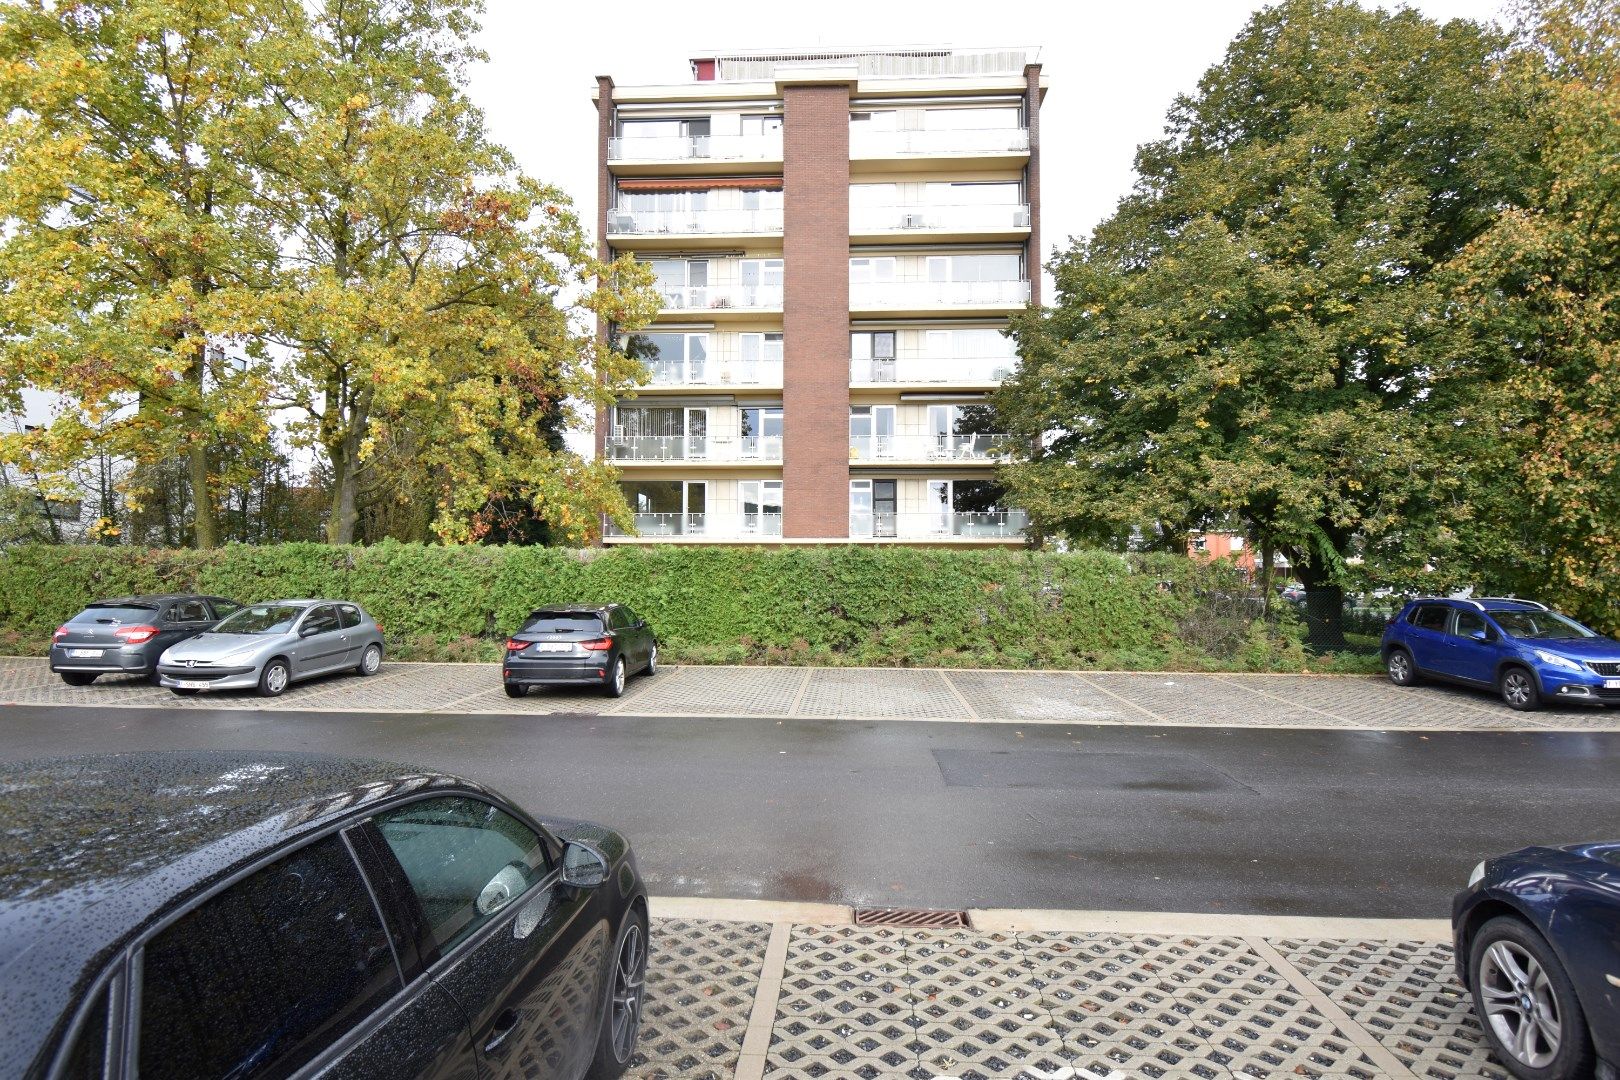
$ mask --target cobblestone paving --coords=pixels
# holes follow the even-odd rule
[[[1507,1080],[1507,1075],[1487,1054],[1443,944],[1279,939],[1265,947],[1240,938],[1101,933],[995,933],[797,925],[792,927],[762,1073],[777,1080],[937,1080],[1036,1080],[1043,1075],[1164,1080],[1280,1080],[1285,1077],[1368,1080],[1382,1077]],[[730,1077],[739,1059],[770,928],[755,924],[657,920],[645,1024],[636,1077]],[[1300,988],[1306,981],[1350,1018],[1325,1014]],[[1284,957],[1281,970],[1261,954]]]
[[[1620,709],[1547,708],[1530,714],[1511,711],[1489,694],[1435,685],[1401,689],[1380,678],[1154,673],[964,671],[777,667],[665,667],[655,678],[631,677],[623,697],[613,701],[591,688],[540,688],[519,699],[506,698],[492,664],[419,664],[386,662],[377,677],[334,675],[295,685],[279,698],[266,700],[250,692],[208,693],[182,698],[128,676],[104,676],[90,687],[67,687],[38,658],[0,658],[0,704],[51,704],[228,709],[472,712],[530,714],[753,716],[857,719],[988,720],[1024,723],[1298,727],[1387,730],[1510,731],[1620,731]]]

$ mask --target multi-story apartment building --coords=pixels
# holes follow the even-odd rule
[[[599,77],[598,233],[605,258],[631,252],[654,269],[665,304],[655,323],[628,341],[652,373],[638,395],[597,417],[597,453],[619,465],[638,535],[607,529],[606,542],[861,542],[1021,544],[1026,520],[995,483],[995,466],[1008,447],[987,406],[988,395],[1017,363],[1012,341],[1001,333],[1009,316],[1033,299],[1040,279],[1039,110],[1046,85],[1030,51],[909,49],[730,55],[693,59],[690,84],[623,87]]]

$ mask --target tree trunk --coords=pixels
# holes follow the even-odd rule
[[[213,501],[209,475],[207,443],[200,439],[193,439],[187,450],[188,478],[191,489],[195,542],[198,549],[210,549],[219,546],[218,525]]]
[[[1266,617],[1270,617],[1273,594],[1273,574],[1274,550],[1269,540],[1264,540],[1259,544],[1261,561],[1258,578],[1263,605],[1263,612]]]
[[[352,458],[350,448],[353,440],[345,438],[333,455],[333,490],[330,515],[327,525],[327,543],[334,545],[353,544],[357,519],[356,499],[357,485],[357,462]]]
[[[1339,651],[1346,647],[1343,631],[1344,590],[1339,584],[1327,582],[1309,568],[1301,567],[1298,575],[1305,588],[1305,600],[1303,612],[1307,630],[1307,645],[1313,649],[1322,652]]]

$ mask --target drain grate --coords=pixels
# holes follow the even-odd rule
[[[970,928],[971,924],[966,911],[893,908],[856,908],[855,913],[855,925],[865,927],[952,928]]]

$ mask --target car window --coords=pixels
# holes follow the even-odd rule
[[[197,622],[210,620],[206,605],[200,600],[178,602],[171,606],[166,619],[170,622]]]
[[[93,605],[71,618],[68,625],[80,626],[109,625],[125,625],[149,622],[156,618],[158,608],[149,606],[103,606]]]
[[[361,614],[358,608],[352,605],[339,605],[338,610],[341,628],[348,629],[358,626],[361,621]]]
[[[1483,614],[1477,611],[1457,610],[1453,633],[1462,637],[1471,637],[1476,634],[1485,632],[1487,624]]]
[[[466,938],[544,876],[549,867],[542,840],[523,823],[489,803],[466,797],[445,797],[418,801],[379,815],[373,821],[404,872],[420,902],[434,939],[442,953]]]
[[[137,1063],[142,1080],[160,1078],[284,1076],[315,1056],[402,988],[392,950],[360,874],[341,837],[333,835],[303,848],[234,885],[177,920],[147,943],[142,953]]]
[[[272,635],[288,633],[306,608],[300,605],[260,604],[242,608],[214,627],[216,633],[255,635],[259,634]]]
[[[1598,635],[1578,623],[1553,611],[1495,610],[1492,615],[1506,633],[1519,638],[1560,640],[1591,638]]]
[[[223,618],[241,609],[241,605],[233,601],[221,598],[210,598],[209,603],[213,610],[216,618]]]
[[[307,617],[301,627],[300,634],[316,634],[330,632],[338,629],[340,625],[336,609],[333,605],[322,605],[313,609]]]
[[[619,613],[623,621],[623,625],[627,628],[634,627],[638,620],[638,618],[631,608],[620,608]]]
[[[1446,605],[1424,604],[1415,608],[1409,619],[1410,623],[1417,627],[1439,631],[1444,631],[1450,610]]]
[[[56,1075],[61,1080],[99,1080],[104,1074],[106,1062],[107,1036],[109,1010],[108,999],[109,991],[104,985],[86,1011],[74,1042],[63,1058],[61,1071]]]
[[[520,632],[533,633],[574,633],[578,632],[591,633],[600,632],[603,628],[603,622],[599,616],[589,613],[538,611],[531,615]]]

